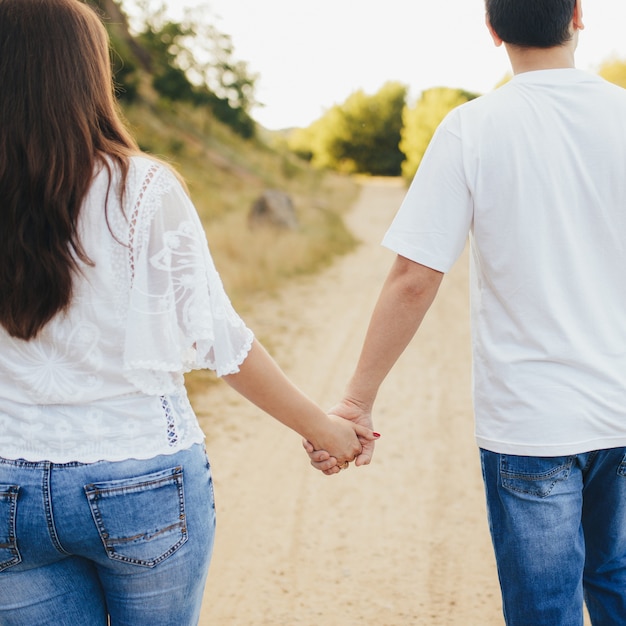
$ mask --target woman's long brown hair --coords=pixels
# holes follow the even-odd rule
[[[125,181],[131,154],[138,152],[138,147],[123,125],[114,95],[107,33],[99,18],[90,7],[78,0],[0,0],[0,323],[12,337],[30,340],[58,313],[66,309],[71,302],[73,278],[81,263],[91,263],[79,240],[77,226],[81,206],[91,183],[97,163],[108,166],[105,154],[120,168]]]

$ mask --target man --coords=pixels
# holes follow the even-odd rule
[[[576,626],[583,624],[583,594],[595,626],[624,626],[626,617],[626,277],[626,91],[574,68],[574,54],[582,24],[581,0],[486,0],[487,25],[497,47],[504,43],[515,75],[509,83],[452,111],[438,128],[406,197],[382,243],[398,254],[376,305],[358,364],[344,397],[333,412],[371,426],[371,411],[379,386],[417,330],[445,274],[461,254],[468,234],[471,242],[471,286],[475,417],[491,530],[500,579],[506,624],[517,626]],[[329,474],[339,471],[334,459],[308,448],[314,465]],[[374,445],[367,442],[355,465],[370,463]]]

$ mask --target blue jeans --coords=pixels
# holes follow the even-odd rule
[[[0,625],[5,626],[106,626],[108,618],[112,626],[189,626],[197,624],[214,539],[215,511],[211,473],[204,447],[198,444],[185,451],[139,461],[54,464],[46,462],[35,463],[0,459]]]
[[[582,626],[584,600],[594,626],[624,626],[626,622],[626,448],[616,448],[563,457],[528,457],[499,454],[480,450],[489,521],[501,586],[505,618],[507,626]]]

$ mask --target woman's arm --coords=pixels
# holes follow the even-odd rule
[[[308,440],[316,449],[328,451],[340,464],[346,461],[351,461],[360,454],[362,447],[358,437],[368,441],[375,439],[370,429],[347,420],[333,419],[297,388],[287,377],[261,344],[255,339],[248,355],[241,365],[239,373],[222,376],[224,380],[234,389],[264,411]]]

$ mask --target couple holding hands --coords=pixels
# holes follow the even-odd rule
[[[97,13],[82,0],[0,0],[0,479],[0,621],[3,625],[106,626],[190,626],[197,624],[213,546],[215,521],[212,477],[201,431],[184,389],[184,372],[210,367],[235,390],[300,435],[314,467],[329,475],[370,462],[378,434],[372,431],[372,408],[380,385],[417,330],[442,281],[470,239],[475,422],[506,623],[510,626],[581,626],[585,600],[594,626],[623,626],[626,609],[626,297],[623,274],[626,263],[626,91],[575,68],[574,53],[583,24],[581,0],[485,0],[487,28],[496,46],[505,46],[515,76],[505,86],[452,110],[435,133],[406,197],[382,243],[397,253],[372,315],[359,360],[342,400],[327,415],[290,382],[231,306],[209,252],[204,230],[182,180],[168,165],[143,153],[122,122],[114,95],[107,33]]]

